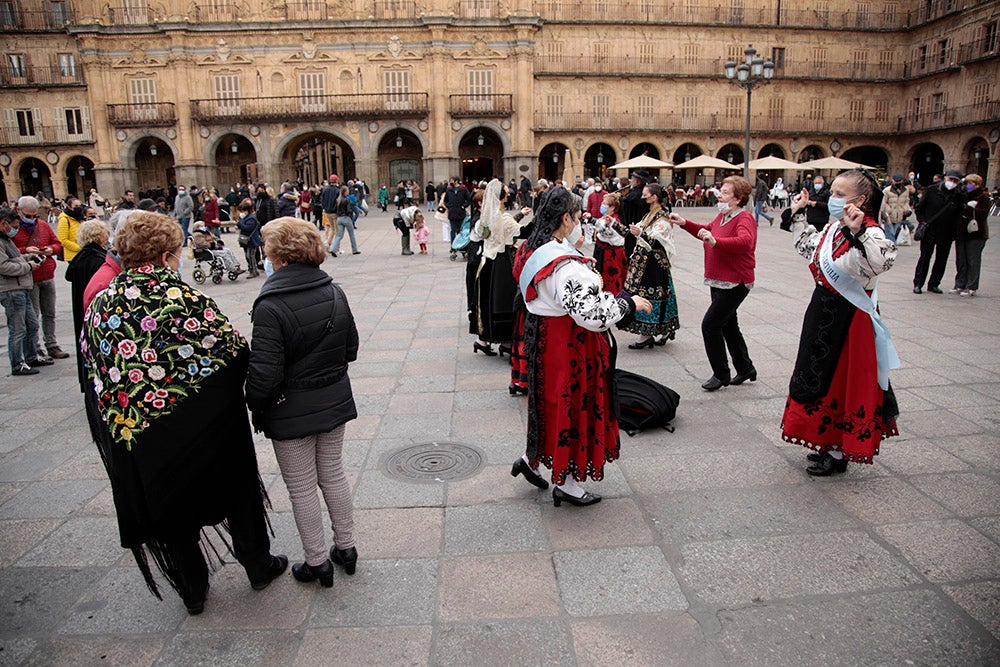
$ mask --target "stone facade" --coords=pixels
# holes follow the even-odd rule
[[[750,158],[774,155],[797,161],[834,154],[896,172],[916,171],[923,180],[950,167],[982,173],[991,187],[1000,184],[1000,2],[968,0],[865,2],[818,0],[804,10],[776,1],[640,0],[625,7],[589,0],[574,2],[518,0],[352,0],[346,2],[250,0],[72,0],[61,2],[19,0],[5,24],[0,92],[3,109],[0,160],[7,197],[45,189],[60,197],[96,186],[109,196],[176,183],[224,186],[246,178],[313,182],[330,173],[362,177],[371,185],[407,178],[440,180],[446,177],[604,175],[610,165],[643,152],[676,163],[699,154],[715,155],[739,167],[743,160],[747,94],[722,77],[725,60],[741,61],[748,42],[777,65],[773,84],[753,91]],[[714,172],[688,170],[673,177],[688,182],[714,179]]]

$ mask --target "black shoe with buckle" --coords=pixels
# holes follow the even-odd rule
[[[552,490],[553,503],[555,507],[560,507],[563,501],[575,506],[589,506],[601,502],[602,498],[600,495],[589,492],[585,492],[582,497],[576,497],[566,493],[557,487]]]
[[[513,464],[511,470],[511,476],[514,477],[521,475],[532,485],[542,490],[548,489],[549,483],[545,480],[525,462],[523,458],[518,458]]]
[[[847,466],[847,460],[843,458],[837,459],[827,454],[825,454],[822,460],[807,468],[806,472],[811,476],[815,476],[820,477],[825,476],[829,476],[846,472]]]

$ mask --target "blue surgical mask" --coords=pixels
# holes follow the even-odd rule
[[[972,183],[968,183],[965,188],[967,192],[971,193],[975,190],[977,186],[976,185]]]
[[[13,238],[18,233],[19,229],[20,228],[12,227],[7,231],[7,236],[11,238]]]
[[[607,214],[609,209],[607,205],[605,204],[601,204],[599,209],[602,216]]]
[[[813,188],[814,186],[814,190],[818,192],[819,191],[823,188],[823,184],[821,183],[814,183]]]
[[[830,197],[827,203],[829,214],[837,220],[842,220],[844,216],[844,209],[848,200],[842,197]]]
[[[265,258],[264,263],[264,271],[266,276],[269,277],[274,273],[274,269],[273,264],[269,258]]]

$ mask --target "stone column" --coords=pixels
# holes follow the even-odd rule
[[[54,198],[65,199],[68,193],[68,181],[65,175],[58,171],[54,166],[52,169],[50,177]]]
[[[984,185],[991,190],[1000,186],[1000,151],[995,144],[991,149],[991,156],[988,161],[988,165],[987,172],[984,179]]]

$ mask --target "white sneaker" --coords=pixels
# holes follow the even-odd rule
[[[960,292],[959,296],[966,297],[970,297],[975,295],[975,291],[973,290],[964,290]]]
[[[953,288],[949,290],[948,291],[949,294],[955,294],[963,292],[964,290],[957,288]]]

